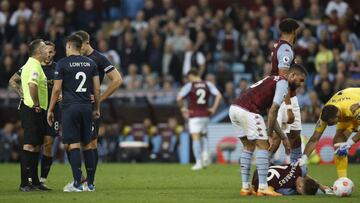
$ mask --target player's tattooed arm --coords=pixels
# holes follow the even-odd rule
[[[286,154],[290,154],[291,147],[290,142],[288,138],[281,129],[277,121],[275,123],[274,130],[275,132],[280,138],[281,139],[285,149]]]
[[[275,125],[277,122],[277,118],[279,107],[279,105],[275,103],[273,103],[268,113],[268,136],[272,136],[273,130],[274,132]],[[281,136],[280,134],[279,136]]]
[[[14,73],[12,77],[10,78],[9,83],[9,87],[14,91],[21,97],[23,97],[23,95],[21,83],[21,77],[17,74],[19,73]]]

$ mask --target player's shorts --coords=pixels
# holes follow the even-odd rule
[[[268,140],[268,136],[267,135],[265,122],[262,116],[258,114],[250,112],[240,107],[235,105],[231,105],[229,111],[229,116],[232,123],[235,127],[241,131],[241,134],[237,137],[241,138],[246,137],[250,140]]]
[[[360,121],[356,120],[352,120],[354,121],[344,122],[338,122],[336,126],[336,130],[346,130],[350,132],[358,132],[359,130]]]
[[[291,130],[295,130],[297,131],[302,130],[301,117],[301,113],[300,108],[298,102],[298,100],[296,96],[295,96],[291,98],[292,110],[294,114],[294,122],[291,124],[287,124],[288,117],[287,114],[287,108],[285,102],[282,103],[279,108],[277,120],[280,126],[284,133],[290,133]]]
[[[24,144],[37,145],[42,145],[44,140],[44,137],[46,133],[47,120],[46,117],[46,112],[47,111],[43,110],[39,113],[35,112],[35,109],[29,107],[24,104],[21,104],[20,110],[21,114],[22,127],[24,128]]]
[[[59,136],[60,126],[61,116],[60,105],[58,104],[56,104],[54,108],[54,121],[53,126],[50,126],[47,122],[47,125],[46,136],[50,136],[54,138],[54,137]],[[47,115],[47,110],[46,113]]]
[[[93,132],[92,117],[92,105],[86,104],[74,104],[66,107],[62,107],[62,119],[63,139],[63,143],[65,144],[82,143],[86,145],[91,142]]]
[[[208,130],[209,118],[207,117],[195,117],[193,118],[189,118],[189,130],[190,134],[197,133],[199,133],[206,134]]]

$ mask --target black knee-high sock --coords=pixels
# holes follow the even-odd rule
[[[94,181],[95,167],[95,158],[93,150],[89,149],[91,150],[87,150],[83,151],[85,166],[87,174],[87,181],[89,185],[93,185]]]
[[[39,185],[40,183],[38,173],[39,154],[39,152],[30,152],[31,156],[31,161],[30,176],[32,179],[32,184],[35,185]]]
[[[81,170],[81,158],[80,149],[78,148],[76,149],[72,149],[69,151],[70,157],[70,162],[72,170],[74,181],[74,185],[75,187],[79,187],[81,184],[82,171]]]
[[[23,187],[29,185],[29,180],[28,180],[30,176],[31,160],[30,162],[31,156],[31,152],[24,150],[22,151],[21,160],[21,166],[20,164],[21,170],[21,182],[20,186]]]
[[[69,150],[64,151],[66,152],[67,159],[70,164],[70,154]]]
[[[52,164],[53,159],[54,158],[43,155],[41,161],[41,175],[40,177],[45,179],[47,178]]]
[[[94,150],[93,148],[94,159],[95,157],[94,161],[95,159],[95,172],[93,173],[96,173],[96,171],[98,163],[98,151],[96,147]]]

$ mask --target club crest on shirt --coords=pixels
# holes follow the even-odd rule
[[[288,56],[284,56],[283,58],[283,62],[288,63],[290,60]]]
[[[38,72],[33,72],[32,75],[32,80],[36,80],[34,81],[38,80],[39,76]]]

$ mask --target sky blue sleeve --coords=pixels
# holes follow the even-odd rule
[[[286,96],[288,92],[288,82],[285,80],[281,80],[277,82],[276,87],[275,94],[273,99],[273,103],[275,103],[280,106]]]
[[[191,83],[187,83],[186,85],[182,87],[178,94],[178,96],[183,97],[184,97],[190,93],[192,84]]]
[[[206,82],[208,86],[210,93],[215,96],[219,94],[220,92],[219,91],[214,84],[210,82]]]
[[[295,195],[297,194],[296,190],[295,190],[292,188],[282,188],[275,191],[284,195]]]
[[[278,68],[281,69],[289,69],[292,62],[294,58],[294,54],[291,47],[287,44],[283,44],[278,48],[277,52]]]

